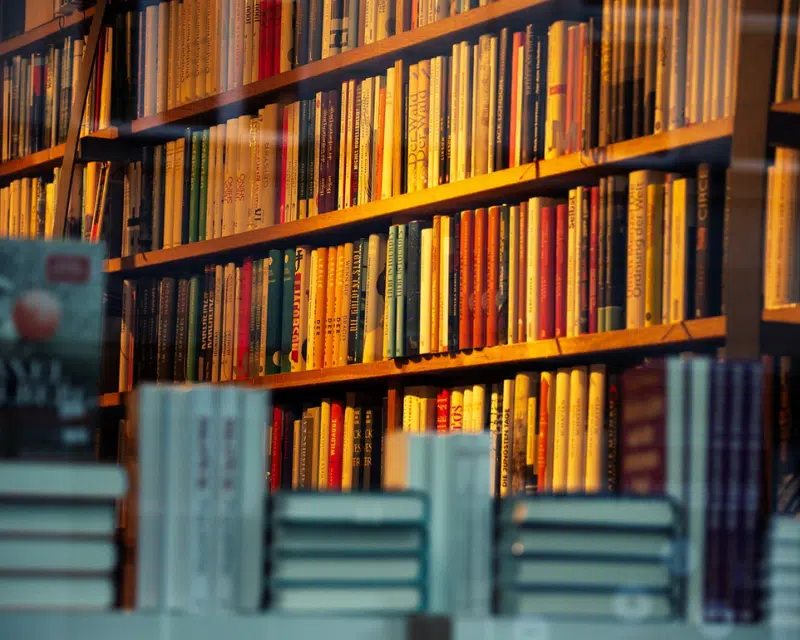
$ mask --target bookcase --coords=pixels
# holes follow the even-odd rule
[[[196,242],[117,257],[118,246],[104,264],[111,290],[119,292],[122,280],[202,273],[204,265],[238,261],[245,256],[307,244],[316,247],[347,240],[417,219],[430,220],[436,215],[557,193],[621,172],[645,169],[693,169],[703,161],[726,167],[729,193],[725,238],[727,259],[723,272],[724,314],[627,329],[559,337],[317,369],[239,378],[236,383],[271,389],[277,399],[323,394],[330,389],[365,387],[386,395],[387,429],[398,428],[402,421],[402,388],[412,380],[430,380],[440,375],[455,379],[510,368],[548,368],[685,351],[704,351],[724,345],[728,357],[754,359],[766,353],[789,356],[794,347],[800,307],[763,310],[763,233],[767,192],[766,171],[771,144],[797,144],[795,131],[800,105],[796,100],[772,106],[772,92],[781,3],[777,0],[718,0],[726,3],[730,16],[740,12],[743,27],[738,35],[738,63],[732,70],[738,90],[728,114],[674,129],[594,146],[498,170],[309,217]],[[156,113],[116,123],[81,137],[80,124],[101,22],[119,7],[101,0],[98,5],[0,44],[0,61],[58,37],[60,31],[93,22],[86,46],[89,60],[82,65],[65,142],[0,164],[0,184],[59,167],[68,180],[59,182],[54,235],[63,233],[74,164],[110,159],[121,164],[135,157],[141,148],[170,140],[186,127],[212,127],[240,114],[254,114],[266,104],[287,104],[342,85],[344,81],[382,73],[398,59],[408,64],[449,52],[452,45],[507,27],[513,29],[534,19],[546,24],[562,19],[598,16],[603,3],[554,0],[497,0],[413,29],[398,20],[396,35]],[[99,396],[100,408],[122,407],[125,393],[110,391]],[[406,0],[398,0],[394,10],[399,17],[407,14]],[[625,10],[635,8],[632,0],[614,0]],[[769,28],[752,26],[756,18]]]

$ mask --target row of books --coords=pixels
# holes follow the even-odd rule
[[[539,496],[515,498],[505,502],[499,511],[497,527],[500,533],[496,545],[498,609],[502,614],[583,617],[617,622],[638,622],[679,618],[682,609],[679,584],[680,538],[683,532],[682,509],[675,503],[662,497],[608,496]]]
[[[645,170],[601,179],[599,186],[571,189],[568,200],[536,197],[515,206],[496,206],[392,226],[388,232],[337,246],[269,251],[268,258],[208,267],[205,278],[183,278],[177,288],[175,278],[124,283],[120,389],[146,379],[219,381],[476,348],[674,322],[716,315],[721,311],[724,178],[704,163],[694,178]]]
[[[214,610],[254,611],[260,607],[263,548],[267,391],[205,385],[189,388],[142,385],[129,400],[129,418],[137,438],[137,465],[131,465],[131,489],[127,516],[129,525],[136,526],[136,601],[139,608],[194,612]]]
[[[594,493],[618,490],[618,451],[617,446],[620,404],[619,372],[607,372],[606,364],[587,367],[575,367],[537,373],[519,373],[503,382],[441,389],[430,386],[405,387],[403,399],[403,431],[414,432],[435,430],[439,433],[492,431],[493,437],[492,481],[494,494],[503,497],[512,494],[546,492]]]
[[[277,492],[269,500],[266,584],[267,607],[272,610],[299,613],[339,612],[352,614],[425,611],[427,607],[426,584],[431,565],[428,540],[430,500],[424,493],[405,492],[349,495]]]
[[[44,50],[27,55],[15,55],[3,64],[2,106],[2,143],[0,147],[0,161],[6,162],[65,142],[69,123],[73,92],[76,88],[85,46],[85,38],[79,34],[64,37],[63,44],[51,44]],[[101,30],[96,63],[91,75],[81,131],[82,135],[106,128],[127,117],[125,101],[128,92],[124,75],[124,56],[128,47],[118,26],[107,26]],[[113,19],[114,25],[122,25],[129,13],[121,13]]]
[[[319,405],[304,405],[301,409],[285,406],[274,408],[269,451],[269,485],[272,490],[289,489],[350,492],[375,491],[381,489],[383,438],[386,428],[386,411],[382,402],[376,402],[360,394],[347,393],[344,398],[323,398]]]
[[[800,587],[800,519],[783,517],[773,517],[771,521],[764,564],[765,617],[773,627],[797,628],[800,624],[800,606],[796,597],[797,592]]]

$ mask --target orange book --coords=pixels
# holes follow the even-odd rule
[[[497,297],[499,277],[499,250],[500,240],[499,236],[500,218],[500,206],[491,206],[488,211],[486,232],[487,244],[486,293],[486,328],[485,347],[497,346],[498,340],[498,312]]]
[[[473,325],[472,348],[483,348],[486,344],[486,319],[487,253],[487,212],[485,208],[475,209],[473,223],[474,231],[473,262]]]
[[[474,302],[472,294],[473,288],[473,270],[471,262],[473,258],[473,220],[474,214],[472,210],[466,210],[461,213],[460,234],[460,267],[459,271],[460,289],[459,314],[459,350],[472,349],[473,306]]]
[[[440,263],[441,241],[441,216],[434,216],[433,223],[432,258],[431,264],[432,268],[431,275],[431,303],[432,307],[431,316],[431,340],[430,349],[431,353],[437,353],[441,350],[440,345],[440,311],[441,307],[440,298],[442,294],[440,290]]]
[[[517,343],[526,342],[527,287],[527,244],[528,226],[527,201],[522,201],[519,207],[519,236],[517,266],[518,266],[517,287]]]
[[[326,314],[327,272],[328,249],[324,247],[316,249],[317,255],[317,269],[314,282],[316,304],[314,310],[314,330],[312,338],[314,342],[314,356],[313,369],[321,369],[325,364],[325,336]]]
[[[330,292],[334,298],[334,314],[335,312],[333,327],[333,357],[331,366],[336,366],[340,365],[341,355],[342,331],[348,331],[349,327],[343,325],[344,305],[349,305],[349,300],[344,301],[344,269],[345,249],[344,245],[340,245],[336,250],[335,273],[334,289]]]
[[[377,136],[375,167],[375,183],[373,189],[373,200],[381,200],[384,150],[385,120],[386,118],[386,76],[381,76],[375,79],[377,80],[379,87],[377,98],[378,102],[378,127],[376,132]]]
[[[334,327],[336,319],[336,303],[335,289],[337,258],[337,247],[329,247],[326,275],[325,324],[324,357],[324,368],[335,366],[334,353],[335,342],[334,339]]]

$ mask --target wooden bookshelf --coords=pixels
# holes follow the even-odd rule
[[[65,152],[65,144],[61,144],[0,164],[0,180],[11,180],[23,177],[40,174],[44,171],[59,166],[63,159]],[[118,132],[116,127],[110,127],[92,133],[85,137],[97,139],[111,140],[116,139]]]
[[[366,228],[371,224],[387,224],[394,218],[414,218],[455,211],[465,208],[499,203],[524,198],[536,192],[568,187],[627,167],[673,167],[726,153],[732,125],[731,119],[720,120],[668,132],[617,143],[585,153],[576,153],[492,173],[338,211],[257,230],[106,261],[105,268],[108,273],[129,275],[190,263],[199,264],[226,260],[256,249],[262,254],[264,249],[312,241],[340,232]]]
[[[419,356],[412,359],[404,358],[292,373],[281,373],[248,380],[239,380],[235,383],[275,390],[301,390],[326,385],[361,383],[389,378],[444,374],[459,374],[471,370],[490,367],[524,365],[535,369],[550,366],[557,362],[575,361],[605,354],[618,354],[639,351],[658,352],[676,348],[682,345],[697,345],[722,341],[725,337],[725,317],[712,317],[673,324],[584,335],[575,337],[551,339],[456,352]],[[120,405],[125,397],[121,392],[100,395],[99,406],[108,407]]]
[[[94,16],[95,9],[92,5],[84,11],[76,11],[66,16],[59,18],[55,18],[16,37],[0,42],[0,58],[10,55],[49,38],[71,27],[89,20]]]

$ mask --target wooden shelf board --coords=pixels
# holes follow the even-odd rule
[[[528,363],[535,367],[547,362],[575,359],[586,356],[625,352],[635,350],[656,350],[685,343],[697,343],[725,339],[725,318],[715,317],[674,324],[585,335],[569,338],[553,339],[453,353],[433,354],[410,359],[396,359],[309,371],[271,375],[249,380],[238,380],[239,384],[275,390],[300,390],[322,385],[333,385],[345,383],[360,383],[388,378],[459,372],[477,368]],[[100,396],[100,406],[115,406],[121,403],[124,394],[110,393]]]
[[[77,11],[64,17],[60,20],[55,18],[41,25],[10,39],[0,42],[0,58],[4,57],[17,51],[38,43],[38,42],[56,34],[61,31],[92,18],[95,12],[94,6],[87,8],[85,12]]]
[[[60,144],[55,146],[0,164],[0,179],[7,180],[38,174],[43,171],[60,165],[65,152],[65,144]],[[99,139],[113,140],[117,138],[118,132],[117,127],[110,127],[92,133],[84,137]]]
[[[793,304],[777,308],[769,309],[765,309],[763,313],[763,319],[765,322],[791,324],[800,324],[800,304]]]
[[[669,156],[662,160],[675,166],[676,159],[693,148],[701,148],[701,157],[708,157],[707,147],[730,137],[732,124],[729,118],[700,125],[614,144],[587,154],[577,153],[503,170],[453,183],[283,224],[229,236],[105,261],[105,268],[108,273],[130,274],[188,262],[205,263],[225,260],[253,249],[262,254],[269,248],[300,242],[314,242],[315,237],[342,231],[351,227],[387,222],[396,217],[422,217],[457,211],[464,208],[506,202],[556,188],[577,184],[579,180],[610,173],[620,166],[645,162],[649,165],[657,164],[659,156]]]
[[[774,103],[772,107],[772,111],[776,113],[793,114],[800,114],[800,100],[791,100],[780,103]]]
[[[409,53],[416,59],[423,59],[427,54],[443,53],[446,46],[476,35],[486,33],[503,24],[511,24],[514,18],[535,8],[551,4],[551,0],[500,0],[407,32],[324,59],[310,63],[281,74],[174,108],[166,112],[133,121],[125,133],[134,136],[175,136],[172,127],[200,123],[209,125],[218,123],[219,117],[233,117],[264,106],[270,98],[308,94],[336,87],[342,80],[384,71],[397,59]],[[208,119],[212,114],[217,118],[212,122]]]

